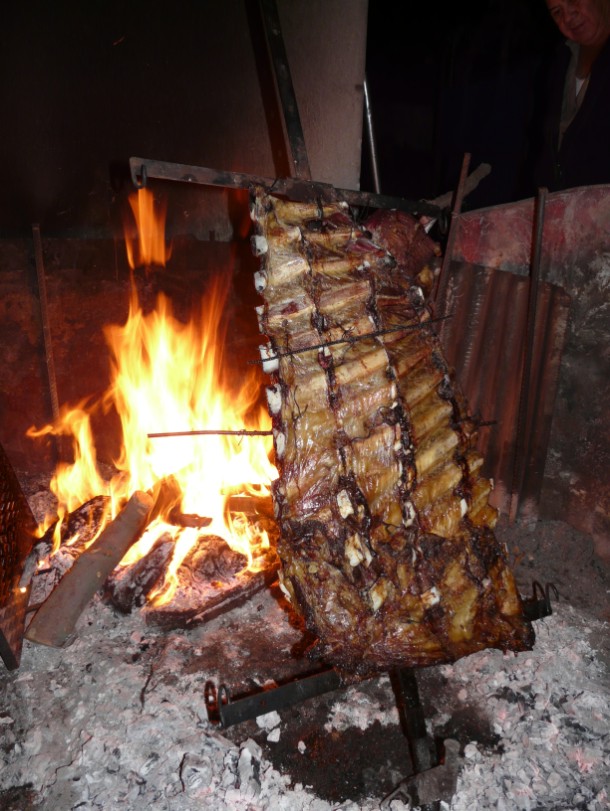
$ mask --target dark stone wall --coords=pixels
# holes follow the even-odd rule
[[[0,236],[28,235],[32,222],[39,222],[46,235],[112,236],[111,219],[115,196],[125,182],[127,159],[134,156],[274,177],[292,174],[258,0],[141,0],[92,2],[27,0],[3,6],[0,34],[0,105],[3,121],[0,155],[3,174],[0,186]],[[357,0],[278,0],[277,6],[313,176],[341,187],[357,188],[360,168],[367,1]],[[205,239],[212,230],[218,239],[230,239],[229,214],[224,206],[207,206],[199,195],[191,194],[187,205],[172,207],[172,228]]]

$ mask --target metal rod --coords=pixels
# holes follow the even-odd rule
[[[363,334],[356,336],[351,336],[291,350],[284,349],[272,356],[262,359],[248,360],[248,364],[263,364],[283,357],[287,357],[344,343],[353,344],[359,341],[380,336],[389,333],[422,329],[431,324],[448,319],[452,315],[447,315],[440,318],[433,318],[417,324],[407,324]]]
[[[260,0],[261,10],[278,91],[284,118],[288,142],[296,177],[311,180],[311,174],[299,111],[288,62],[277,6],[275,0]]]
[[[365,75],[364,84],[364,93],[365,115],[366,124],[373,180],[374,191],[379,194],[381,190],[378,163],[377,151],[374,130],[370,97],[367,79]]]
[[[282,195],[296,201],[320,201],[328,203],[343,201],[352,206],[367,208],[395,209],[416,215],[425,215],[436,218],[444,217],[445,209],[427,201],[410,201],[406,199],[357,190],[339,189],[330,184],[297,178],[269,178],[253,175],[192,165],[180,164],[132,156],[129,160],[132,181],[137,188],[143,188],[150,178],[162,180],[225,188],[248,189],[260,187],[271,193]]]
[[[166,438],[186,436],[238,436],[242,437],[247,436],[271,436],[273,432],[270,430],[248,430],[244,429],[234,430],[212,429],[206,430],[190,430],[170,432],[156,432],[147,434],[147,438]]]
[[[530,401],[529,389],[534,350],[540,269],[542,250],[542,244],[547,188],[539,188],[534,207],[534,237],[530,270],[526,332],[524,338],[523,360],[515,446],[515,453],[509,517],[510,522],[514,522],[518,516],[528,454],[529,438],[527,430]]]
[[[225,728],[259,716],[275,710],[281,710],[302,702],[310,698],[335,690],[342,685],[341,678],[333,668],[310,676],[302,677],[275,688],[239,698],[235,700],[231,700],[226,686],[221,685],[218,690],[218,710],[221,726]]]
[[[38,287],[39,291],[41,318],[42,322],[46,364],[53,419],[56,420],[59,416],[59,410],[56,377],[51,332],[48,308],[45,273],[40,226],[37,223],[32,226]]]
[[[450,266],[452,258],[458,223],[462,208],[471,157],[470,153],[465,153],[463,160],[459,179],[451,214],[448,234],[434,300],[434,310],[440,317],[444,314]]]
[[[391,680],[397,700],[398,709],[401,722],[408,739],[413,767],[416,773],[422,772],[437,765],[436,759],[433,755],[432,741],[427,735],[425,716],[420,699],[416,676],[414,670],[410,668],[398,668],[391,675]]]

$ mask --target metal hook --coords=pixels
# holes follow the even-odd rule
[[[135,186],[137,190],[146,188],[147,184],[147,168],[145,164],[142,164],[139,173],[134,173],[133,177],[133,181]]]
[[[217,701],[219,707],[230,703],[231,699],[230,692],[228,688],[225,684],[221,684],[218,688],[217,693]]]
[[[538,581],[533,581],[532,587],[533,589],[533,599],[546,599],[545,591],[543,585]]]
[[[559,594],[556,586],[552,583],[547,583],[545,587],[538,581],[533,581],[533,599],[535,600],[540,599],[544,601],[546,610],[549,614],[552,613],[552,609],[550,593],[552,591],[556,600],[559,599]]]
[[[547,602],[550,611],[551,607],[550,595],[549,593],[551,589],[556,600],[560,599],[559,598],[559,593],[556,587],[553,583],[547,583],[545,590],[545,598]]]
[[[553,614],[551,602],[551,591],[556,600],[560,597],[557,589],[553,583],[547,583],[545,587],[538,581],[533,581],[533,597],[523,600],[523,607],[526,618],[531,621],[544,618]]]

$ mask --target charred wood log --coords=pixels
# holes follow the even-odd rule
[[[246,556],[231,549],[225,540],[215,535],[204,536],[184,560],[177,572],[178,585],[168,604],[149,604],[142,609],[147,623],[170,629],[188,627],[201,624],[244,603],[273,580],[276,576],[277,564],[276,554],[270,551],[258,564],[263,568],[255,573],[247,568],[248,561]]]
[[[72,552],[73,559],[77,557],[91,541],[98,531],[101,523],[110,505],[110,500],[108,496],[99,495],[85,502],[72,512],[68,514],[61,524],[60,529],[60,547]],[[44,534],[37,542],[34,548],[39,554],[39,559],[46,557],[51,553],[58,521],[56,519],[48,528]]]
[[[145,604],[148,595],[156,586],[163,582],[167,567],[175,548],[174,541],[166,533],[157,539],[148,553],[130,566],[118,566],[107,579],[104,585],[104,597],[107,602],[122,613],[127,614],[133,610]]]
[[[35,544],[28,559],[28,564],[33,572],[29,600],[30,608],[42,604],[98,532],[110,504],[110,499],[106,496],[97,496],[84,503],[63,520],[59,529],[60,543],[59,549],[53,554],[54,538],[58,522],[56,520]]]
[[[273,504],[270,496],[258,496],[247,494],[234,494],[227,499],[226,506],[226,510],[233,513],[238,513],[242,512],[254,519],[259,518],[273,519]]]
[[[53,549],[57,542],[55,537],[59,519],[53,522],[33,548],[29,559],[34,560],[32,584],[29,602],[30,610],[42,604],[79,557],[91,543],[104,524],[111,505],[110,496],[99,495],[84,503],[62,519],[59,529],[59,548],[53,553]],[[180,485],[175,477],[168,476],[156,482],[149,492],[154,504],[148,519],[149,523],[162,514],[177,512],[182,496]]]
[[[35,614],[26,632],[26,637],[34,642],[61,648],[73,633],[77,621],[84,608],[132,544],[136,541],[146,525],[153,506],[153,498],[148,494],[137,490],[116,518],[108,524],[94,543],[81,554]]]

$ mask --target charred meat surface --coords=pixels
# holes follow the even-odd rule
[[[274,509],[280,529],[279,553],[283,586],[317,640],[314,654],[348,673],[363,676],[397,667],[412,667],[447,662],[488,647],[517,651],[530,649],[534,641],[503,548],[493,535],[497,514],[487,501],[492,484],[478,474],[482,460],[475,450],[476,427],[446,365],[418,277],[423,268],[410,268],[373,238],[374,228],[366,230],[355,223],[346,204],[319,205],[289,202],[258,192],[252,200],[253,250],[262,260],[254,283],[264,302],[257,309],[260,329],[269,342],[260,348],[264,369],[272,376],[267,391],[279,476],[273,488]],[[436,252],[423,252],[428,262]]]

